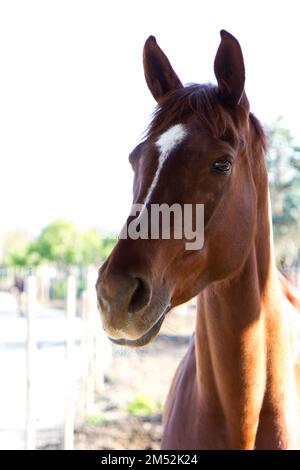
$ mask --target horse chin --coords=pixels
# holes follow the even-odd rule
[[[154,323],[147,331],[144,335],[137,339],[132,340],[123,338],[119,339],[115,339],[110,337],[108,337],[111,342],[117,345],[130,347],[135,348],[141,347],[146,345],[152,341],[158,334],[165,318],[165,313],[167,312],[163,312]]]

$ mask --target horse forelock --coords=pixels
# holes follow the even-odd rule
[[[222,104],[220,100],[217,86],[210,84],[192,84],[182,88],[177,89],[167,95],[160,103],[154,111],[151,122],[145,134],[146,138],[156,138],[172,126],[179,123],[185,123],[194,114],[202,127],[210,133],[213,138],[218,139],[223,139],[234,144],[240,140],[242,132],[247,126],[251,128],[255,138],[255,147],[259,146],[264,152],[266,148],[266,140],[265,133],[259,121],[253,114],[248,112],[247,107],[240,106],[238,112],[234,112],[225,108]]]

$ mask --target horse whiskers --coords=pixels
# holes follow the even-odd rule
[[[168,332],[177,335],[180,333],[178,326],[174,324],[172,324],[172,319],[168,318],[165,318],[164,323],[164,329]]]

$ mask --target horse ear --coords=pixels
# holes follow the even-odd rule
[[[245,70],[243,57],[241,48],[238,41],[231,34],[222,29],[220,33],[221,37],[221,41],[214,62],[214,71],[217,79],[220,96],[224,103],[234,106],[239,103],[243,94],[245,82]]]
[[[155,100],[159,102],[161,98],[171,91],[183,87],[182,83],[173,69],[167,57],[158,45],[154,36],[150,36],[145,43],[143,54],[143,61],[145,77],[148,86]]]

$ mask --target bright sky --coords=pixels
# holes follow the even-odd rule
[[[81,227],[96,226],[117,231],[123,224],[131,203],[132,172],[128,163],[128,153],[138,143],[140,135],[147,125],[155,103],[145,84],[141,58],[144,41],[151,33],[155,36],[183,82],[214,82],[213,63],[219,40],[219,29],[226,29],[237,37],[243,49],[247,76],[246,89],[252,110],[264,123],[271,123],[278,115],[283,115],[287,126],[291,128],[296,142],[300,143],[299,115],[300,93],[300,73],[299,48],[300,44],[299,1],[195,0],[178,1],[174,0],[111,0],[107,1],[45,0],[29,1],[1,0],[0,7],[0,155],[1,162],[0,185],[1,214],[0,231],[22,226],[34,234],[52,220],[59,217],[72,220]]]

